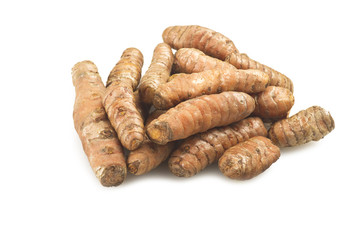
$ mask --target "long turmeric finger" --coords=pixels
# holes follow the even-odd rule
[[[102,104],[102,98],[105,92],[105,88],[99,75],[97,67],[90,60],[76,63],[72,69],[72,80],[75,87],[76,95],[73,114],[74,124],[76,130],[82,143],[84,151],[96,176],[103,186],[115,186],[122,183],[126,176],[126,166],[122,148],[114,130],[109,122]]]
[[[171,155],[168,162],[169,168],[174,175],[181,177],[189,177],[193,176],[220,158],[227,149],[254,136],[267,136],[267,131],[261,119],[257,117],[251,117],[224,127],[214,128],[202,133],[197,134],[186,139],[180,145]]]
[[[158,109],[168,109],[183,101],[203,95],[213,94],[228,91],[238,91],[248,93],[257,93],[265,90],[269,81],[267,74],[257,70],[239,70],[234,68],[232,69],[216,69],[190,74],[178,74],[172,75],[171,80],[168,82],[159,86],[154,96],[153,105]]]
[[[330,113],[324,109],[318,106],[313,106],[309,108],[301,111],[294,115],[289,118],[281,120],[273,124],[269,130],[268,136],[274,143],[280,147],[288,147],[300,145],[312,141],[317,141],[321,139],[329,133],[335,128],[335,124],[333,119]]]
[[[291,91],[285,88],[278,87],[272,86],[268,86],[265,91],[254,95],[256,106],[254,111],[251,115],[261,117],[265,121],[269,122],[270,121],[276,121],[283,118],[286,118],[288,114],[294,103],[294,97]]]
[[[220,33],[207,28],[195,25],[191,25],[187,26],[172,26],[165,29],[162,35],[164,42],[168,44],[173,48],[177,49],[184,48],[196,48],[208,55],[214,57],[224,60],[229,54],[237,50],[234,44],[231,40]]]
[[[224,175],[228,177],[233,179],[244,180],[252,178],[258,175],[263,172],[271,166],[280,156],[280,149],[276,146],[272,144],[271,140],[261,136],[257,136],[236,145],[228,149],[219,160],[218,164],[219,168]]]
[[[265,65],[259,63],[251,59],[245,54],[241,54],[230,39],[219,33],[204,27],[192,25],[188,26],[176,26],[168,27],[163,33],[163,40],[173,48],[177,49],[182,48],[196,48],[208,55],[228,62],[240,69],[258,69],[268,74],[270,78],[270,86],[277,86],[287,88],[293,92],[293,83],[288,77]]]
[[[225,61],[228,62],[236,67],[236,68],[241,69],[257,69],[262,71],[268,74],[270,78],[270,86],[276,86],[286,88],[290,90],[292,93],[294,89],[292,81],[286,76],[277,71],[250,58],[245,54],[243,53],[239,53],[238,51],[232,53],[227,57]]]
[[[173,71],[176,73],[195,73],[213,69],[217,68],[218,69],[237,69],[233,65],[229,63],[207,55],[201,51],[197,49],[193,48],[181,48],[176,52],[173,67]]]
[[[143,63],[143,55],[137,48],[128,48],[122,54],[121,58],[111,72],[108,78],[106,92],[103,99],[103,103],[111,124],[115,129],[122,144],[126,148],[130,150],[136,149],[144,140],[144,122],[141,115],[137,109],[135,97],[133,92],[138,85],[141,74],[141,70]]]
[[[128,157],[127,162],[129,172],[136,175],[141,175],[146,173],[157,167],[161,163],[166,160],[175,146],[175,142],[169,142],[164,145],[159,145],[149,140],[147,136],[146,136],[144,141],[138,149],[131,151]],[[166,111],[157,110],[148,117],[146,125],[147,125],[153,120],[157,118]]]
[[[170,46],[165,43],[161,43],[156,46],[154,51],[152,61],[148,69],[145,74],[142,78],[139,85],[139,90],[142,101],[147,104],[151,104],[153,101],[154,93],[160,84],[167,82],[168,78],[169,78],[172,67],[174,56]]]
[[[167,112],[151,122],[146,129],[147,134],[153,142],[160,144],[165,144],[168,142],[186,138],[199,132],[203,132],[218,126],[224,126],[243,119],[252,113],[255,107],[254,99],[245,93],[239,92],[224,92],[220,94],[206,95],[185,101],[170,109]]]

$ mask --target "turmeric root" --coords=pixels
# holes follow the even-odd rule
[[[203,132],[218,126],[224,126],[243,119],[252,113],[255,107],[254,99],[245,93],[237,92],[224,92],[220,94],[206,95],[185,101],[170,109],[167,112],[151,122],[146,129],[147,134],[153,142],[164,145],[168,142],[189,137],[190,136],[199,132]]]
[[[172,67],[174,56],[170,46],[165,43],[161,43],[156,46],[154,51],[152,61],[149,68],[145,74],[142,78],[139,85],[139,90],[142,101],[147,104],[152,104],[153,100],[154,93],[160,84],[167,82],[168,78],[169,78]]]
[[[195,25],[191,25],[187,26],[172,26],[165,29],[162,35],[164,42],[168,44],[173,48],[177,49],[184,48],[196,48],[208,55],[222,60],[225,60],[228,55],[234,51],[238,51],[233,42],[229,39],[223,35],[210,29],[203,27]]]
[[[272,86],[268,86],[265,91],[254,95],[256,106],[254,111],[251,115],[261,117],[265,121],[276,121],[287,117],[288,113],[292,107],[294,103],[294,97],[291,91],[285,88],[278,87]]]
[[[172,26],[164,30],[163,37],[164,42],[169,44],[173,48],[177,49],[184,48],[196,48],[208,55],[228,62],[240,69],[258,69],[268,74],[270,78],[270,86],[277,86],[287,88],[293,92],[293,83],[289,78],[269,67],[259,63],[251,59],[245,54],[241,54],[230,39],[219,33],[204,27],[192,25],[188,26]]]
[[[133,92],[138,85],[141,74],[141,70],[143,63],[143,55],[137,48],[128,48],[122,54],[121,58],[111,72],[108,78],[106,92],[103,99],[104,106],[112,125],[115,129],[123,146],[129,150],[134,150],[144,141],[144,125],[142,117],[136,107],[135,97]]]
[[[199,73],[187,74],[177,74],[172,76],[172,80],[164,84],[161,84],[156,91],[154,96],[153,105],[158,109],[167,109],[176,105],[182,101],[200,96],[218,93],[226,91],[238,91],[248,93],[257,93],[265,90],[269,81],[267,74],[257,70],[239,70],[235,69],[216,69],[204,71]]]
[[[147,136],[145,136],[145,139],[141,146],[138,149],[131,151],[128,157],[127,162],[129,172],[136,175],[141,175],[146,173],[157,167],[161,163],[166,160],[175,146],[175,142],[169,142],[164,145],[159,145],[149,140]],[[157,110],[148,117],[146,125],[148,125],[151,121],[155,119],[166,111]]]
[[[176,73],[195,73],[213,69],[237,69],[233,65],[227,62],[222,61],[216,58],[208,56],[201,51],[197,49],[193,48],[181,48],[176,52],[173,67],[173,71]]]
[[[105,88],[99,75],[97,67],[90,60],[76,63],[72,69],[72,80],[75,87],[76,96],[73,115],[74,125],[82,143],[84,151],[96,176],[103,186],[115,186],[122,183],[126,176],[126,168],[125,159],[122,148],[114,130],[109,122],[102,104],[102,98],[105,92]]]
[[[286,88],[290,90],[292,93],[294,89],[292,81],[287,77],[279,72],[248,57],[245,53],[239,53],[238,51],[232,53],[227,57],[225,61],[228,62],[236,67],[236,68],[241,69],[257,69],[262,71],[268,74],[270,78],[270,86],[276,86]]]
[[[218,164],[219,168],[224,175],[228,177],[233,179],[244,180],[252,178],[258,175],[263,172],[271,166],[280,156],[280,149],[276,146],[272,144],[271,140],[268,139],[262,136],[259,136],[248,139],[248,140],[240,143],[228,149],[219,160]]]
[[[267,131],[261,119],[257,117],[251,117],[232,124],[228,126],[211,129],[203,133],[199,133],[184,140],[178,148],[172,153],[168,163],[170,169],[173,174],[180,177],[190,177],[196,174],[220,158],[227,149],[254,136],[267,136]]]
[[[281,120],[273,124],[269,130],[269,137],[274,143],[280,147],[288,147],[300,145],[312,141],[317,141],[321,139],[329,133],[335,128],[335,124],[333,119],[330,113],[324,109],[318,106],[313,106],[309,108],[301,111],[294,115],[289,118]]]

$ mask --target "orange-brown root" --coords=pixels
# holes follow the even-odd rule
[[[252,178],[258,175],[263,172],[271,166],[280,156],[280,149],[276,146],[272,144],[271,140],[268,139],[262,136],[257,136],[236,145],[228,149],[219,160],[218,164],[219,168],[224,175],[228,177],[233,179],[244,180]]]
[[[220,94],[205,95],[180,103],[175,107],[170,109],[164,114],[150,123],[146,130],[148,135],[153,142],[160,144],[165,144],[168,142],[186,138],[199,132],[203,132],[218,126],[224,126],[240,120],[251,114],[255,106],[254,99],[245,93],[235,92],[224,92]]]
[[[106,91],[103,100],[104,107],[108,115],[110,122],[115,129],[123,146],[129,150],[133,150],[139,147],[144,140],[144,121],[141,114],[137,108],[136,98],[133,91],[135,90],[139,82],[141,75],[141,70],[143,63],[143,54],[137,49],[133,48],[129,48],[124,51],[120,60],[112,70],[108,78]]]
[[[82,143],[84,151],[87,156],[91,166],[97,177],[103,186],[115,186],[122,183],[126,176],[126,168],[125,159],[122,148],[115,132],[108,119],[102,104],[102,100],[105,89],[95,64],[89,61],[84,61],[76,64],[72,70],[72,78],[76,93],[73,116],[74,120],[74,125]]]
[[[314,106],[304,110],[303,110],[294,115],[289,118],[281,120],[273,124],[269,130],[268,136],[274,143],[280,147],[288,147],[300,145],[312,141],[317,141],[321,139],[329,133],[335,128],[335,124],[333,119],[330,113],[324,109],[318,106]]]
[[[152,61],[147,71],[140,81],[139,88],[140,95],[143,102],[150,105],[153,101],[154,93],[160,84],[167,82],[168,78],[169,78],[172,67],[174,56],[172,51],[169,45],[165,43],[161,43],[156,46],[154,51]]]
[[[162,35],[164,42],[168,44],[173,48],[177,49],[184,48],[195,48],[200,50],[206,54],[210,56],[218,58],[223,60],[231,53],[237,50],[235,46],[231,40],[223,35],[217,32],[207,28],[195,25],[191,25],[187,26],[175,26],[169,27],[165,29]]]
[[[159,86],[154,96],[153,105],[158,109],[168,109],[183,101],[204,95],[214,94],[229,91],[235,91],[249,93],[257,93],[265,90],[269,81],[268,75],[258,70],[238,70],[234,68],[230,69],[219,69],[207,70],[202,72],[190,74],[177,74],[172,76],[172,80]]]

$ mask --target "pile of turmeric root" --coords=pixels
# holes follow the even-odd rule
[[[119,61],[110,73],[105,87],[101,79],[96,66],[90,61],[78,62],[72,69],[72,78],[76,93],[73,116],[74,124],[92,168],[103,186],[116,186],[123,182],[128,172],[137,175],[145,174],[155,168],[164,161],[168,160],[169,169],[175,175],[181,177],[191,177],[216,161],[221,172],[229,178],[242,180],[254,177],[266,170],[280,157],[280,148],[294,146],[321,139],[334,129],[335,125],[330,113],[318,106],[313,106],[290,117],[289,113],[294,103],[293,84],[289,78],[277,71],[250,58],[245,53],[240,53],[231,40],[222,34],[201,26],[169,26],[163,33],[163,42],[156,46],[150,66],[142,78],[143,55],[137,48],[129,48],[124,51]],[[177,50],[174,55],[172,48]]]

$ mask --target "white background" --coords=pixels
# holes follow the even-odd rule
[[[226,1],[89,1],[34,1],[1,1],[0,6],[1,129],[0,204],[0,239],[11,239],[215,239],[360,239],[361,208],[360,185],[361,181],[360,124],[360,55],[360,8],[357,1]],[[71,68],[76,62],[87,59],[95,62],[104,81],[126,47],[138,47],[145,56],[143,74],[149,65],[154,47],[162,41],[161,33],[167,26],[197,24],[220,32],[232,39],[240,51],[247,53],[250,57],[276,69],[290,77],[294,81],[296,101],[291,114],[313,105],[319,105],[332,112],[336,125],[335,130],[321,141],[290,149],[282,149],[281,158],[266,172],[252,180],[241,182],[227,179],[218,170],[216,165],[189,179],[182,179],[171,175],[165,163],[149,174],[138,177],[130,175],[120,187],[102,188],[91,170],[73,126],[72,111],[75,94],[70,75]]]

